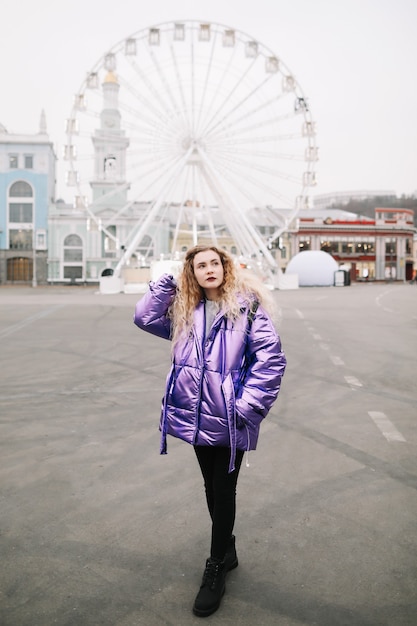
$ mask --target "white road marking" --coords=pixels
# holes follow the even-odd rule
[[[345,380],[352,388],[362,387],[362,384],[356,377],[352,376],[344,376]]]
[[[326,351],[330,349],[330,346],[327,344],[322,343],[318,345],[320,346],[319,347],[324,350]]]
[[[379,306],[383,310],[390,313],[393,313],[393,310],[385,306],[381,303],[381,299],[391,292],[392,290],[392,288],[390,288],[378,295],[375,300],[377,306]]]
[[[304,319],[304,315],[299,309],[295,309],[296,313],[300,319]]]
[[[45,310],[39,312],[11,326],[7,327],[0,332],[0,337],[5,337],[10,335],[20,330],[29,325],[33,322],[37,320],[47,316],[56,311],[64,307],[64,305],[58,305]]]
[[[322,339],[321,335],[315,333],[314,332],[313,337],[315,340],[320,340]]]
[[[406,440],[400,432],[396,428],[388,418],[383,412],[375,411],[368,411],[369,415],[388,442],[389,441],[406,442]]]
[[[344,361],[339,357],[338,356],[334,356],[330,355],[330,359],[332,360],[333,364],[338,366],[342,366],[344,365]]]

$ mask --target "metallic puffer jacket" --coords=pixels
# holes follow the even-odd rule
[[[205,309],[203,299],[195,309],[193,327],[189,337],[178,341],[174,347],[172,365],[167,380],[161,415],[161,455],[167,452],[166,435],[170,434],[194,445],[212,445],[230,447],[231,451],[229,470],[233,472],[236,450],[255,450],[258,439],[260,424],[277,398],[286,364],[286,359],[281,347],[280,339],[269,317],[263,308],[259,305],[248,333],[248,308],[242,300],[241,315],[235,320],[228,319],[219,311],[206,338],[205,334]],[[176,283],[173,277],[166,274],[151,284],[148,291],[136,304],[134,322],[139,328],[165,339],[170,339],[171,325],[167,312],[176,294]]]

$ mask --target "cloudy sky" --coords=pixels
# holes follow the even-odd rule
[[[392,190],[399,195],[417,193],[417,2],[413,0],[206,0],[112,0],[71,0],[64,2],[57,0],[2,0],[0,27],[0,56],[2,60],[0,98],[0,121],[10,133],[38,132],[41,109],[45,109],[49,134],[58,154],[65,141],[64,124],[71,111],[74,94],[78,91],[87,73],[109,49],[135,32],[164,21],[197,20],[220,23],[246,33],[272,50],[295,75],[308,99],[313,116],[317,123],[320,158],[317,169],[318,181],[315,194],[349,190]]]

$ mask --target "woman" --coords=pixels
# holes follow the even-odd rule
[[[197,246],[187,251],[183,269],[177,280],[166,274],[150,285],[150,289],[136,305],[134,321],[141,329],[172,341],[172,366],[167,381],[161,416],[161,454],[167,453],[166,434],[180,438],[193,445],[204,481],[207,503],[212,522],[211,553],[207,560],[201,586],[194,603],[193,612],[199,616],[208,616],[217,610],[225,590],[226,572],[238,565],[233,532],[236,507],[236,485],[244,451],[256,449],[260,425],[277,397],[286,362],[279,339],[267,310],[272,300],[267,290],[250,274],[236,268],[231,258],[224,251],[212,246]]]

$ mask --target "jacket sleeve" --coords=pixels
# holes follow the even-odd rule
[[[167,314],[168,310],[174,299],[176,292],[176,280],[170,275],[164,273],[157,281],[149,283],[149,289],[141,299],[136,303],[134,318],[134,323],[140,328],[161,338],[170,339],[171,335],[171,322]]]
[[[267,414],[278,396],[286,365],[286,358],[281,346],[281,342],[272,322],[263,308],[259,307],[252,324],[248,338],[247,361],[241,388],[236,401],[237,419],[248,426],[256,427]]]

